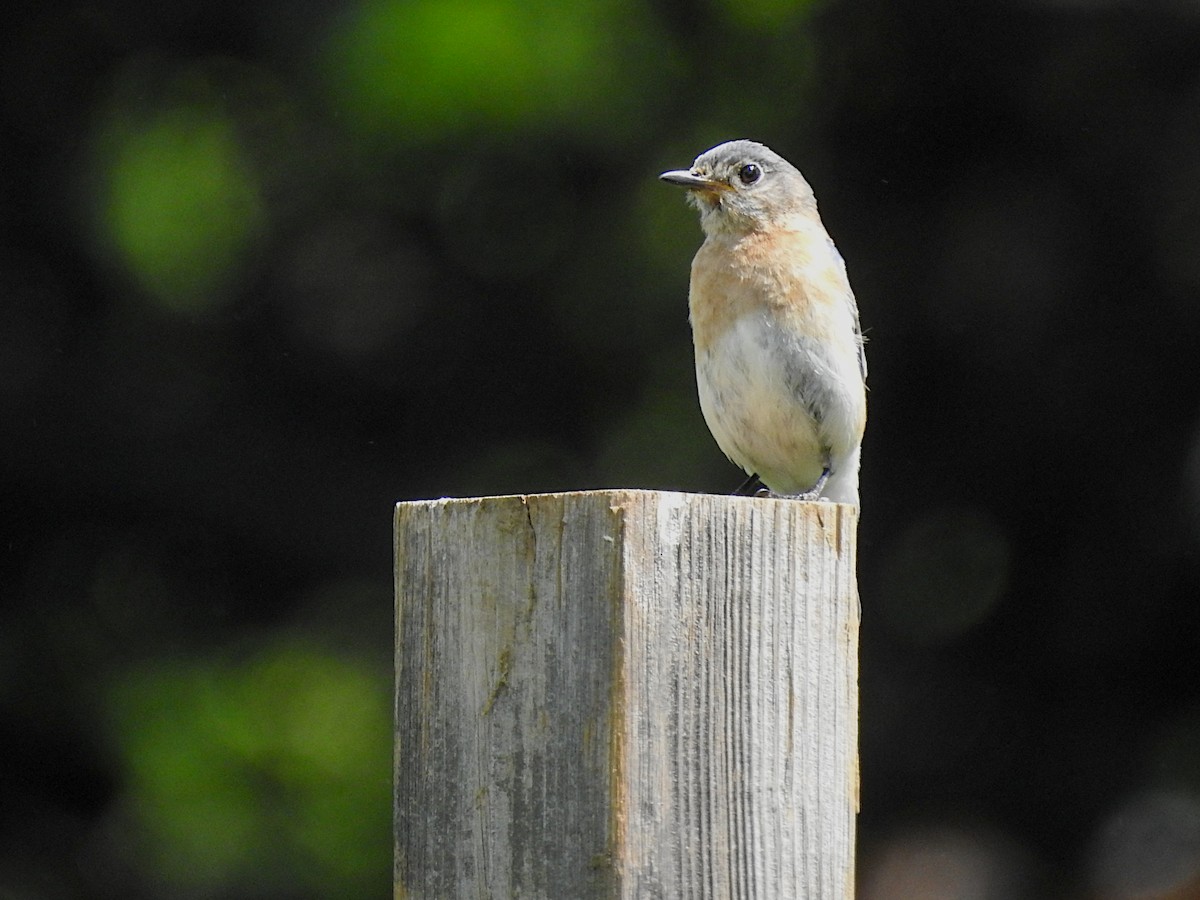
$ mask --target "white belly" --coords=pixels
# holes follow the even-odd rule
[[[839,364],[829,348],[783,335],[766,313],[744,315],[696,359],[699,400],[704,417],[723,453],[749,473],[756,474],[774,493],[793,494],[810,489],[829,466],[833,489],[822,492],[831,499],[857,503],[857,453],[861,432],[859,407],[864,401],[861,375],[853,356]]]

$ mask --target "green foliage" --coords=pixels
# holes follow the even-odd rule
[[[348,25],[330,37],[325,63],[334,104],[361,133],[387,136],[388,140],[414,141],[483,128],[515,129],[540,127],[605,134],[609,139],[650,114],[649,97],[637,85],[664,77],[672,68],[673,55],[642,7],[610,0],[586,0],[568,5],[539,0],[367,0],[350,16]]]
[[[132,108],[119,100],[109,109],[109,118],[100,132],[96,165],[98,185],[96,226],[101,246],[154,304],[174,312],[199,312],[223,305],[266,222],[257,176],[242,151],[231,118],[209,105],[180,98],[149,111]]]
[[[123,813],[141,851],[136,862],[149,882],[210,896],[242,887],[312,890],[367,888],[388,870],[390,823],[388,797],[391,734],[387,674],[301,643],[269,645],[243,661],[162,662],[127,674],[110,693],[108,710],[115,742],[127,782]]]

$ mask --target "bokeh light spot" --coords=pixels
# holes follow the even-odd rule
[[[887,554],[879,596],[881,608],[892,627],[917,643],[937,644],[952,641],[987,617],[1001,598],[1008,581],[1011,553],[1007,537],[989,516],[973,510],[945,509],[932,512],[908,525]]]
[[[390,140],[419,140],[480,127],[509,127],[548,124],[594,131],[598,122],[606,122],[611,133],[622,114],[647,108],[644,95],[632,89],[650,70],[662,71],[669,54],[643,52],[653,26],[628,6],[604,0],[589,0],[569,5],[509,0],[367,0],[329,41],[324,61],[334,104],[359,133],[384,136]]]
[[[103,140],[101,218],[102,238],[121,266],[157,305],[174,312],[198,313],[223,303],[264,224],[264,211],[255,175],[241,153],[232,122],[219,113],[205,108],[178,105],[143,118],[116,109]]]
[[[377,668],[296,642],[264,648],[247,660],[157,664],[126,675],[110,694],[109,710],[115,742],[126,773],[125,816],[153,871],[145,873],[152,880],[180,890],[221,888],[236,895],[238,885],[272,886],[302,892],[357,884],[364,889],[389,852],[387,795],[391,739],[388,677]]]
[[[1178,792],[1154,791],[1135,796],[1109,814],[1094,840],[1090,859],[1091,879],[1096,891],[1091,896],[1108,900],[1170,900],[1200,896],[1200,804],[1194,796]]]
[[[1192,794],[1200,797],[1200,706],[1191,706],[1166,723],[1150,751],[1148,762],[1149,777],[1157,784],[1186,787]]]
[[[986,829],[962,829],[940,826],[904,828],[865,856],[860,894],[863,900],[1022,900],[1040,895],[1034,890],[1028,853],[1005,836]]]
[[[431,264],[425,252],[406,233],[377,216],[331,211],[325,218],[294,236],[279,258],[273,292],[289,326],[301,342],[356,367],[386,355],[397,346],[431,300]]]

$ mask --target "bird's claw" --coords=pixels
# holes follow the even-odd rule
[[[759,492],[759,496],[765,495],[779,499],[784,499],[804,501],[812,501],[831,502],[826,498],[820,496],[831,473],[829,468],[825,467],[815,484],[809,489],[791,494],[780,494],[765,489]]]

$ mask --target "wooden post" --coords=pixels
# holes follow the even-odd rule
[[[630,490],[405,502],[396,509],[396,699],[395,896],[399,898],[544,898],[558,900],[673,898],[852,898],[855,818],[857,806],[857,652],[859,612],[855,579],[856,509],[835,504]]]

